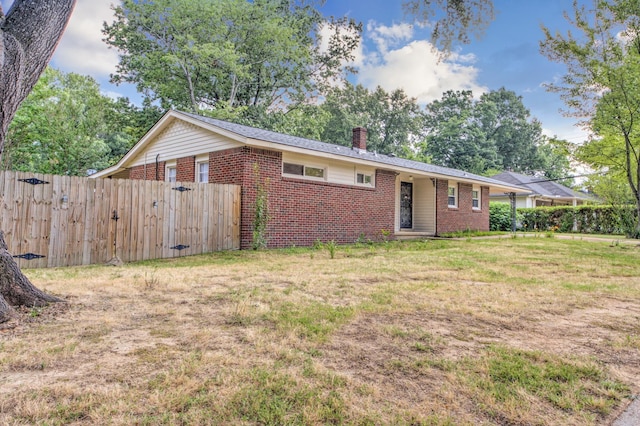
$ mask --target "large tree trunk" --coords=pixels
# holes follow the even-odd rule
[[[5,321],[11,317],[11,309],[9,305],[18,306],[44,306],[51,302],[62,302],[63,300],[47,294],[36,288],[24,274],[20,270],[17,264],[8,250],[4,237],[4,233],[0,230],[0,322]]]
[[[30,92],[49,62],[66,26],[77,0],[15,0],[5,17],[0,4],[0,157],[2,154],[8,127],[18,108]],[[16,305],[41,306],[61,299],[47,295],[34,287],[22,273],[8,250],[0,230],[0,322],[6,321],[11,315],[10,304]]]

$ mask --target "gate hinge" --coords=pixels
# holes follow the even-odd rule
[[[31,253],[30,252],[24,254],[16,255],[12,256],[15,258],[19,258],[29,260],[41,258],[43,258],[47,256]]]
[[[183,186],[179,186],[171,189],[176,190],[180,192],[190,191],[192,189]]]
[[[35,178],[31,177],[33,178],[19,179],[17,180],[20,181],[28,183],[32,185],[44,184],[48,184],[49,182],[38,179],[39,178]]]

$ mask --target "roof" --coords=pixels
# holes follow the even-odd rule
[[[459,170],[381,154],[374,152],[358,150],[342,145],[337,145],[257,128],[185,112],[169,110],[159,121],[123,158],[119,163],[112,167],[96,173],[93,177],[104,177],[123,169],[126,165],[126,160],[132,157],[145,146],[148,141],[163,128],[165,123],[172,118],[182,119],[209,129],[231,135],[248,145],[265,146],[264,141],[268,147],[284,150],[304,151],[309,154],[316,153],[361,162],[373,163],[377,165],[384,165],[388,169],[399,171],[416,172],[423,172],[430,175],[438,175],[462,181],[482,183],[499,190],[507,192],[528,192],[527,188],[511,185],[499,180],[477,175]]]
[[[504,172],[491,177],[494,179],[507,183],[520,186],[528,189],[532,192],[531,196],[540,196],[556,198],[573,199],[592,201],[592,197],[586,194],[575,191],[554,181],[550,181],[542,178],[524,175],[513,172]]]

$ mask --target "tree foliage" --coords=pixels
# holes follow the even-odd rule
[[[88,170],[100,170],[117,162],[158,118],[160,111],[148,104],[141,109],[133,106],[125,99],[114,100],[100,93],[99,85],[90,77],[72,73],[65,73],[52,68],[47,68],[30,94],[18,110],[10,126],[2,166],[7,169],[64,175],[86,175]]]
[[[349,69],[345,64],[353,58],[353,52],[359,41],[361,26],[347,19],[327,20],[318,12],[313,3],[284,0],[225,0],[212,2],[207,0],[123,0],[120,6],[115,7],[115,22],[103,25],[107,43],[120,51],[121,56],[117,71],[112,77],[113,82],[132,82],[151,100],[159,100],[164,108],[176,108],[194,111],[244,107],[270,109],[282,109],[314,99],[332,83],[342,80]]]
[[[373,92],[361,85],[353,85],[348,83],[341,87],[337,87],[330,91],[325,101],[319,109],[329,117],[321,136],[321,140],[351,146],[352,129],[359,126],[367,128],[367,150],[404,157],[412,157],[414,153],[414,146],[422,139],[424,131],[422,111],[415,98],[411,98],[400,88],[389,93],[379,86]]]
[[[422,149],[423,156],[436,164],[468,171],[473,173],[486,174],[507,170],[533,175],[543,175],[549,178],[555,178],[565,175],[570,167],[561,141],[543,136],[540,122],[532,118],[529,111],[522,102],[522,98],[511,91],[502,88],[483,94],[476,101],[471,91],[446,91],[440,100],[434,101],[426,106],[426,124],[427,134]]]
[[[487,142],[482,130],[482,126],[475,109],[475,102],[471,91],[446,91],[441,100],[435,100],[426,106],[426,125],[428,132],[423,152],[435,164],[467,171],[474,173],[481,173],[485,170],[496,168],[495,152]]]
[[[618,175],[624,175],[637,206],[640,207],[640,128],[638,122],[640,118],[640,3],[634,0],[598,0],[591,11],[574,2],[572,14],[567,13],[566,17],[578,31],[565,34],[553,33],[548,28],[544,28],[545,38],[541,43],[541,51],[550,59],[565,64],[567,72],[557,84],[549,85],[549,89],[559,93],[569,108],[568,113],[582,118],[595,137],[578,150],[579,158],[596,169]],[[636,235],[640,238],[640,215],[636,220]]]

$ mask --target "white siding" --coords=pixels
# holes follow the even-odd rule
[[[417,232],[435,233],[435,188],[430,178],[422,178],[420,179],[415,179],[413,183],[414,184],[413,205],[414,226],[413,230]]]
[[[326,182],[349,185],[354,185],[356,181],[356,170],[360,173],[371,174],[375,178],[375,168],[371,167],[363,167],[354,165],[354,164],[321,158],[309,155],[283,152],[283,162],[298,164],[322,168],[326,169]]]
[[[532,203],[530,198],[526,196],[516,196],[516,208],[525,208],[532,207]],[[492,196],[490,198],[490,202],[494,202],[509,203],[510,205],[510,200],[508,196]]]
[[[128,167],[136,166],[145,164],[145,154],[147,164],[155,162],[156,155],[160,154],[158,161],[165,161],[190,156],[195,156],[221,150],[243,146],[242,144],[220,135],[215,134],[191,124],[178,120],[176,120],[165,129],[136,157],[128,164]]]

